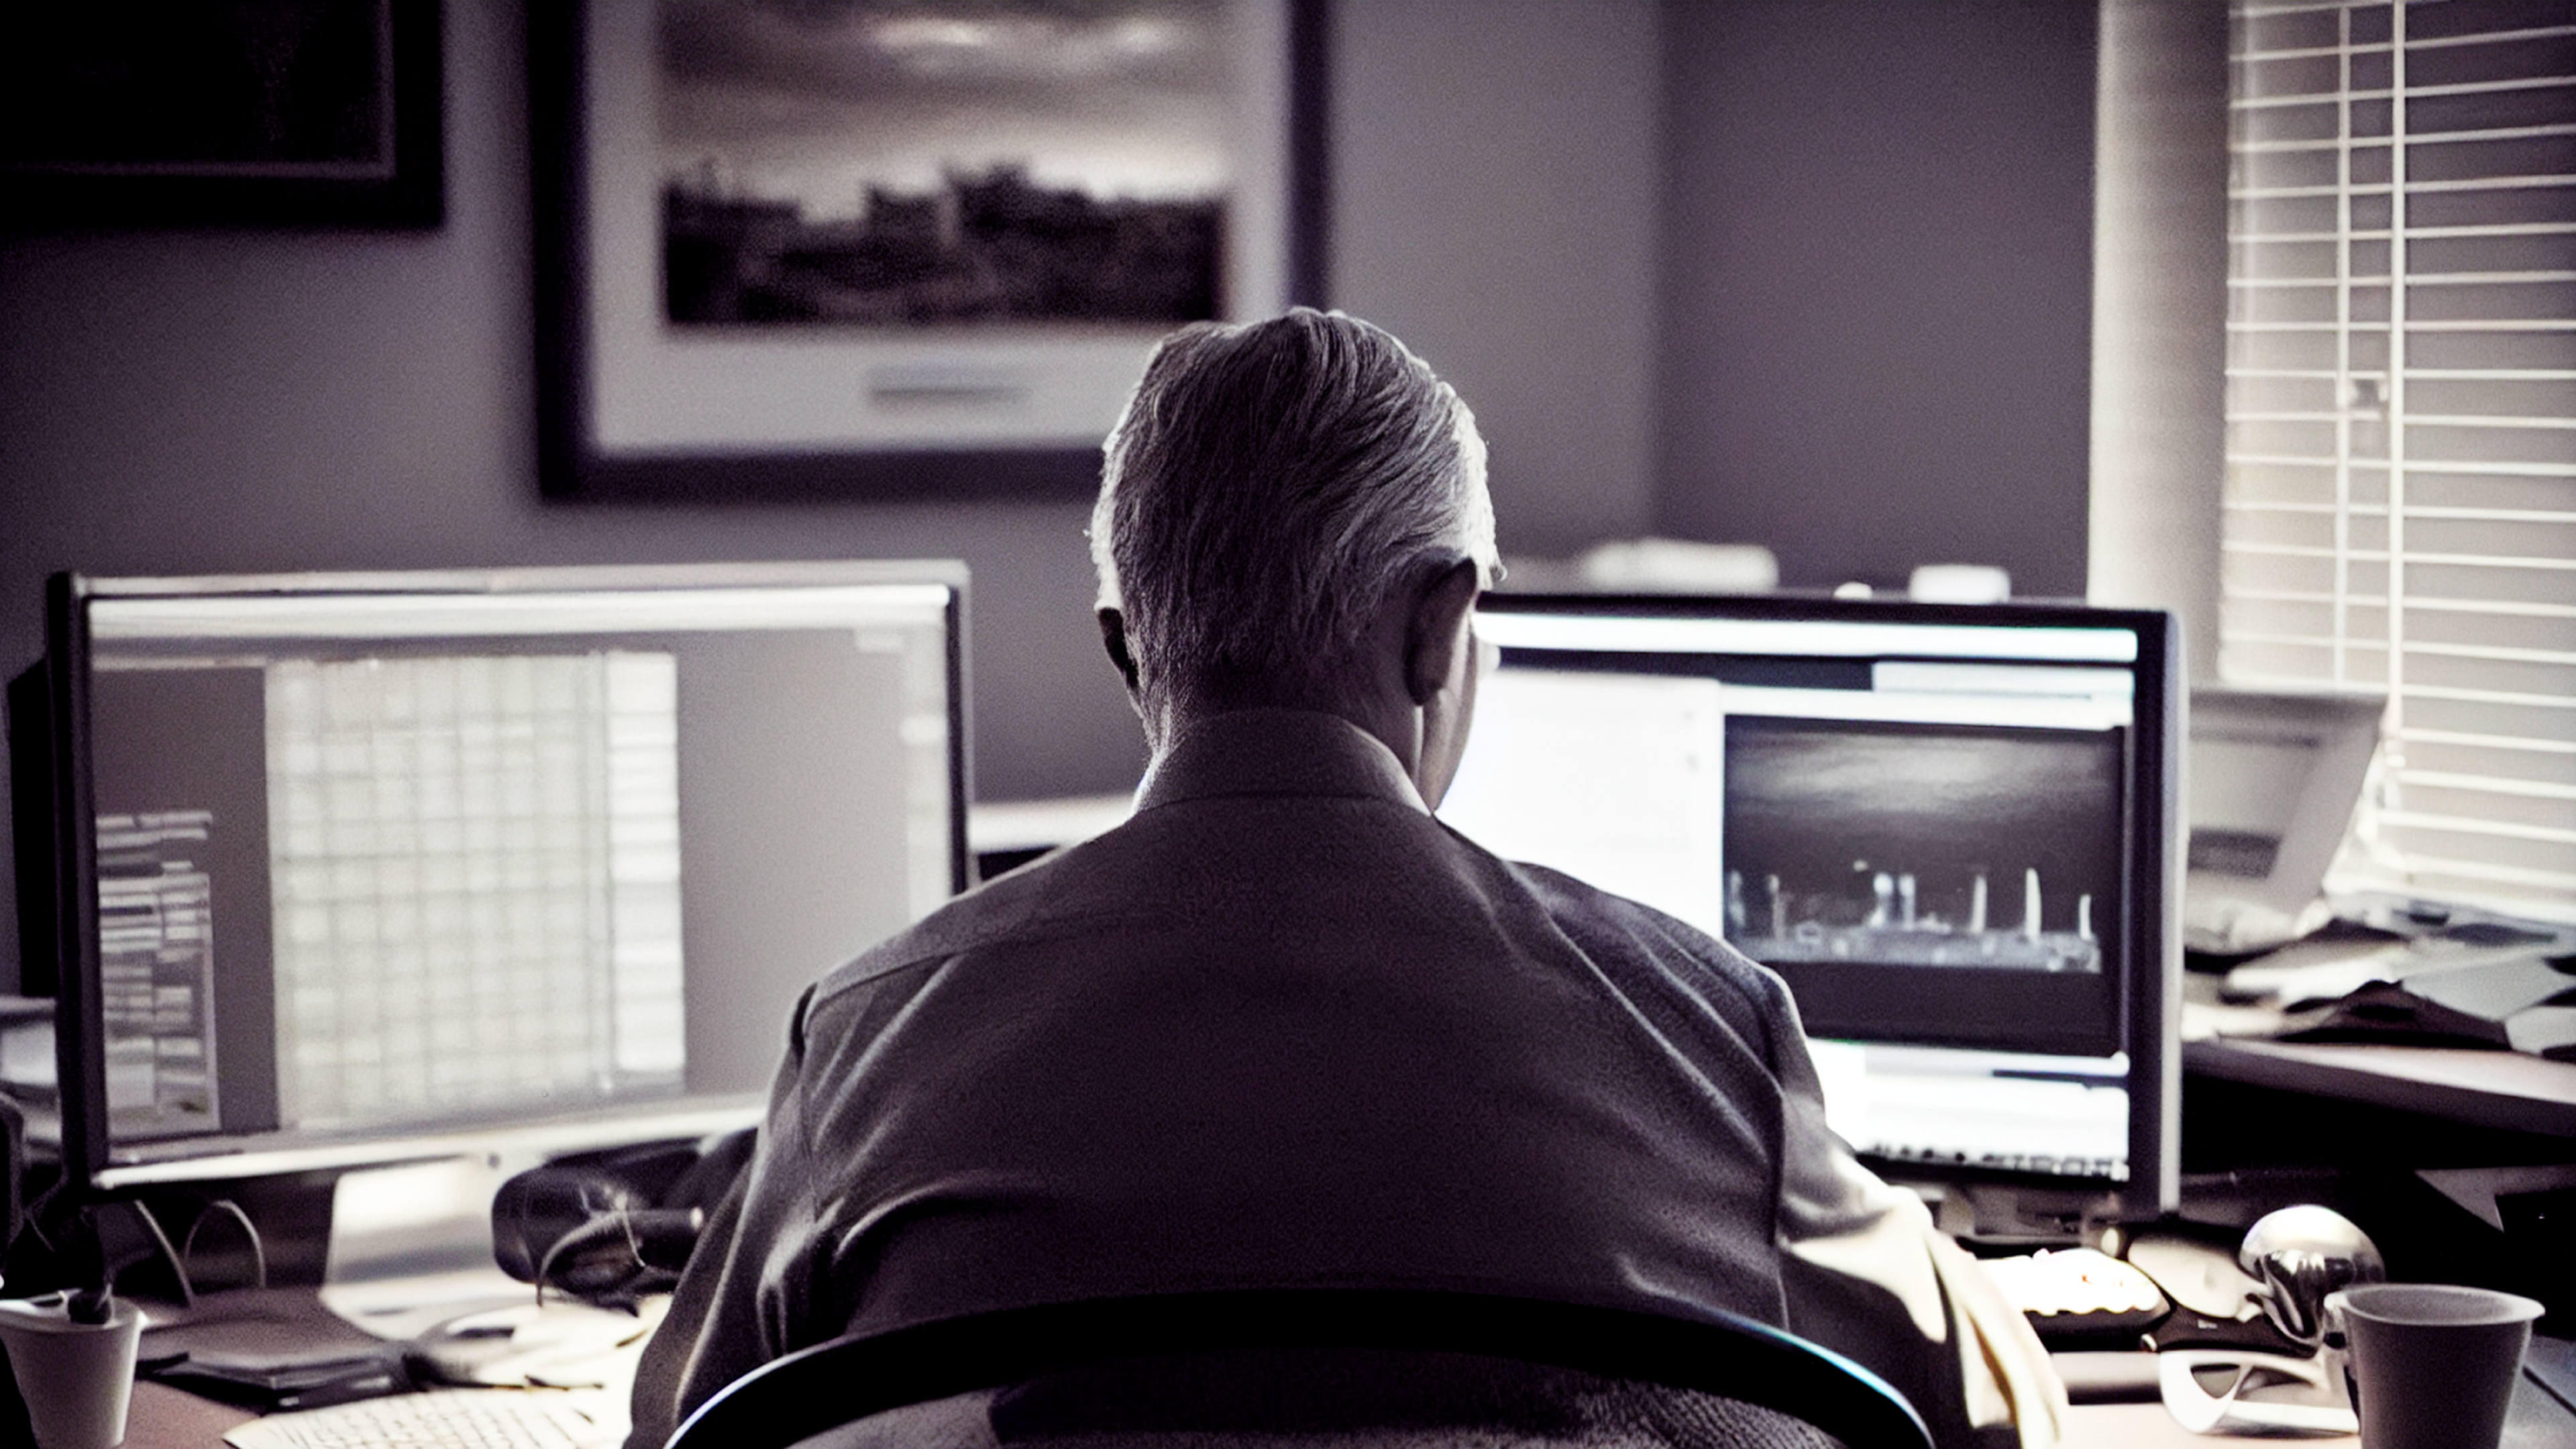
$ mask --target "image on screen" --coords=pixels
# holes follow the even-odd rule
[[[2120,850],[2117,833],[2103,827],[2120,819],[2120,740],[2110,732],[2041,731],[1991,727],[1734,716],[1725,733],[1724,802],[1727,939],[1765,965],[1856,962],[1902,967],[2101,973],[2105,949],[2096,923],[2118,919]]]
[[[1962,625],[1923,611],[1760,604],[1559,605],[1531,596],[1480,612],[1478,631],[1502,646],[1502,667],[1482,682],[1467,750],[1440,817],[1498,855],[1562,871],[1677,916],[1780,974],[1811,1038],[1832,1125],[1862,1154],[1891,1162],[2127,1181],[2138,1073],[2161,1070],[2132,1054],[2138,1007],[2161,967],[2139,957],[2137,820],[2136,635],[2071,609],[2033,625]]]
[[[109,1151],[121,1161],[275,1142],[316,1142],[691,1101],[755,1101],[775,1066],[796,994],[822,972],[934,908],[963,884],[952,589],[943,583],[820,588],[595,588],[546,593],[92,599],[85,754],[95,822],[98,1041]]]

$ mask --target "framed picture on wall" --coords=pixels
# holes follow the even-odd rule
[[[1097,485],[1098,446],[1156,337],[1189,320],[1259,316],[1320,295],[1322,19],[1318,0],[536,0],[529,33],[536,206],[541,473],[548,496],[572,499],[710,501],[794,498],[1080,497]]]
[[[0,53],[0,223],[19,230],[112,226],[435,227],[443,220],[441,14],[436,0],[82,0],[17,7]]]

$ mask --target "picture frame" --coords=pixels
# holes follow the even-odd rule
[[[534,0],[529,31],[541,493],[555,501],[712,503],[811,500],[1076,499],[1097,489],[1100,443],[1157,336],[1189,317],[1161,292],[1133,305],[1115,288],[1079,293],[1066,315],[1038,315],[1004,262],[1004,284],[967,294],[948,284],[981,237],[977,196],[999,189],[1092,218],[1154,211],[1167,232],[1174,205],[1077,194],[1021,161],[936,153],[928,180],[851,183],[844,152],[880,146],[877,134],[826,135],[815,170],[838,192],[783,192],[778,170],[735,178],[711,146],[704,179],[674,161],[673,127],[705,122],[731,138],[789,108],[759,94],[732,110],[697,77],[669,79],[673,58],[756,49],[760,36],[664,37],[657,25],[750,23],[708,11],[741,5],[765,23],[789,24],[750,0]],[[1324,0],[1135,0],[1141,26],[1167,11],[1224,40],[1231,96],[1205,112],[1221,116],[1225,180],[1216,197],[1221,265],[1217,315],[1250,318],[1322,299],[1324,204]],[[853,9],[880,26],[920,21],[925,45],[1009,20],[1009,6],[973,4],[947,32],[929,3]],[[904,290],[876,284],[874,265],[918,223],[917,254],[949,257]],[[715,261],[675,249],[706,214],[721,222]],[[771,40],[798,68],[861,46]],[[835,91],[815,103],[846,127]],[[972,116],[970,96],[932,108]],[[906,136],[916,175],[925,144]]]
[[[12,21],[12,45],[0,53],[0,174],[11,230],[195,227],[428,229],[444,222],[442,13],[439,0],[318,0],[292,5],[213,0],[178,7],[141,0],[88,0],[81,5],[29,7]]]

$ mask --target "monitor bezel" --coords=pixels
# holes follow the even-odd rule
[[[2135,638],[2132,767],[2128,787],[2132,805],[2126,849],[2135,905],[2125,924],[2124,949],[2132,965],[2124,1006],[2131,1100],[2128,1180],[1963,1169],[1956,1171],[1910,1162],[1878,1163],[1892,1177],[1993,1182],[2095,1197],[2117,1218],[2143,1220],[2173,1213],[2180,1205],[2181,1008],[2184,753],[2187,729],[2188,683],[2179,621],[2165,611],[2107,609],[2071,602],[1940,603],[1817,596],[1564,593],[1494,591],[1480,598],[1479,613],[1796,622],[1878,623],[1905,627],[1955,626],[2110,629],[2128,632]]]
[[[105,1106],[105,1043],[98,934],[95,785],[89,750],[92,647],[89,606],[98,601],[159,598],[436,596],[909,585],[942,586],[948,696],[951,894],[974,884],[966,811],[972,792],[967,634],[969,573],[961,561],[936,559],[526,567],[473,570],[388,571],[110,578],[61,572],[47,579],[44,670],[50,729],[56,1042],[63,1181],[83,1191],[112,1191],[146,1182],[236,1176],[266,1148],[245,1150],[237,1137],[209,1137],[201,1154],[157,1139],[122,1162],[114,1150]],[[484,1124],[438,1123],[278,1142],[265,1155],[291,1157],[300,1168],[361,1166],[440,1155],[478,1136],[532,1125],[516,1118]],[[659,1134],[667,1114],[612,1104],[535,1123],[563,1141],[579,1141],[583,1123],[612,1139]],[[747,1108],[701,1095],[675,1098],[669,1109],[687,1114],[740,1115]]]

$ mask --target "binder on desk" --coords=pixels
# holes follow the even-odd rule
[[[409,1390],[417,1386],[406,1367],[404,1345],[371,1336],[329,1311],[310,1288],[284,1287],[200,1294],[192,1306],[152,1305],[139,1353],[139,1371],[146,1376],[205,1397],[261,1411],[301,1408]]]

